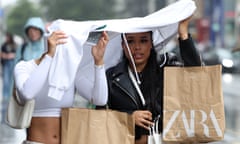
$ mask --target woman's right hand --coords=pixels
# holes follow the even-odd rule
[[[52,33],[48,38],[47,40],[48,44],[48,50],[46,54],[47,54],[52,57],[54,56],[56,50],[56,46],[60,44],[65,44],[67,41],[66,40],[68,36],[65,34],[66,33],[60,30],[59,30],[52,32]]]
[[[132,114],[133,117],[135,121],[135,124],[148,130],[149,130],[149,126],[153,125],[152,118],[152,113],[150,111],[144,110],[136,110],[138,111],[134,111]]]

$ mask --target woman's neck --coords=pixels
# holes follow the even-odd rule
[[[140,65],[136,65],[136,70],[138,73],[143,71],[146,65],[147,64],[142,64]],[[132,64],[130,64],[130,67],[133,72],[134,70],[134,68]]]

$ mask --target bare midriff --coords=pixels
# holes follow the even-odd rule
[[[60,135],[61,137],[61,132],[60,117],[33,117],[31,121],[31,125],[28,129],[27,132],[27,140],[31,141],[38,142],[46,144],[60,144],[60,139],[61,141]]]

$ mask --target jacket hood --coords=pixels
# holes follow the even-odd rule
[[[33,18],[29,18],[24,27],[24,31],[26,35],[28,33],[26,33],[28,28],[30,27],[34,27],[40,29],[43,35],[45,32],[45,27],[43,21],[40,17],[31,17]]]

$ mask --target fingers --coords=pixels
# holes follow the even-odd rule
[[[64,41],[67,37],[65,33],[62,31],[55,31],[49,36],[48,41],[51,45],[52,46],[56,46],[58,44],[62,44],[66,42]]]
[[[178,31],[179,37],[182,39],[180,40],[184,40],[188,38],[188,26],[192,17],[193,16],[189,16],[189,17],[183,20],[179,23]]]
[[[92,54],[94,58],[95,64],[96,65],[102,65],[104,62],[103,58],[104,56],[105,50],[108,43],[109,39],[107,32],[103,31],[105,32],[102,32],[102,34],[97,44],[97,45],[92,47]]]
[[[151,112],[147,111],[143,111],[141,114],[142,119],[143,118],[151,121],[152,120],[152,116]]]
[[[101,36],[97,44],[99,47],[104,47],[105,48],[109,40],[109,37],[106,31],[103,31]]]
[[[62,31],[58,30],[60,31],[54,31],[48,38],[48,50],[47,54],[51,56],[54,56],[55,52],[55,49],[57,45],[61,44],[65,44],[66,42],[67,35]]]
[[[139,126],[140,126],[148,130],[149,130],[149,126],[153,125],[153,123],[152,122],[145,119],[142,119],[140,123],[139,122]]]
[[[133,116],[135,120],[136,125],[140,126],[148,130],[149,128],[149,126],[153,125],[152,118],[152,116],[151,112],[147,111],[135,111],[133,114]]]
[[[109,41],[109,37],[106,31],[103,31],[102,34],[103,41],[108,42]]]
[[[67,36],[64,32],[59,30],[60,31],[54,31],[49,38],[50,42],[54,45],[55,45],[55,46],[59,44],[63,44],[67,42],[66,41]]]

